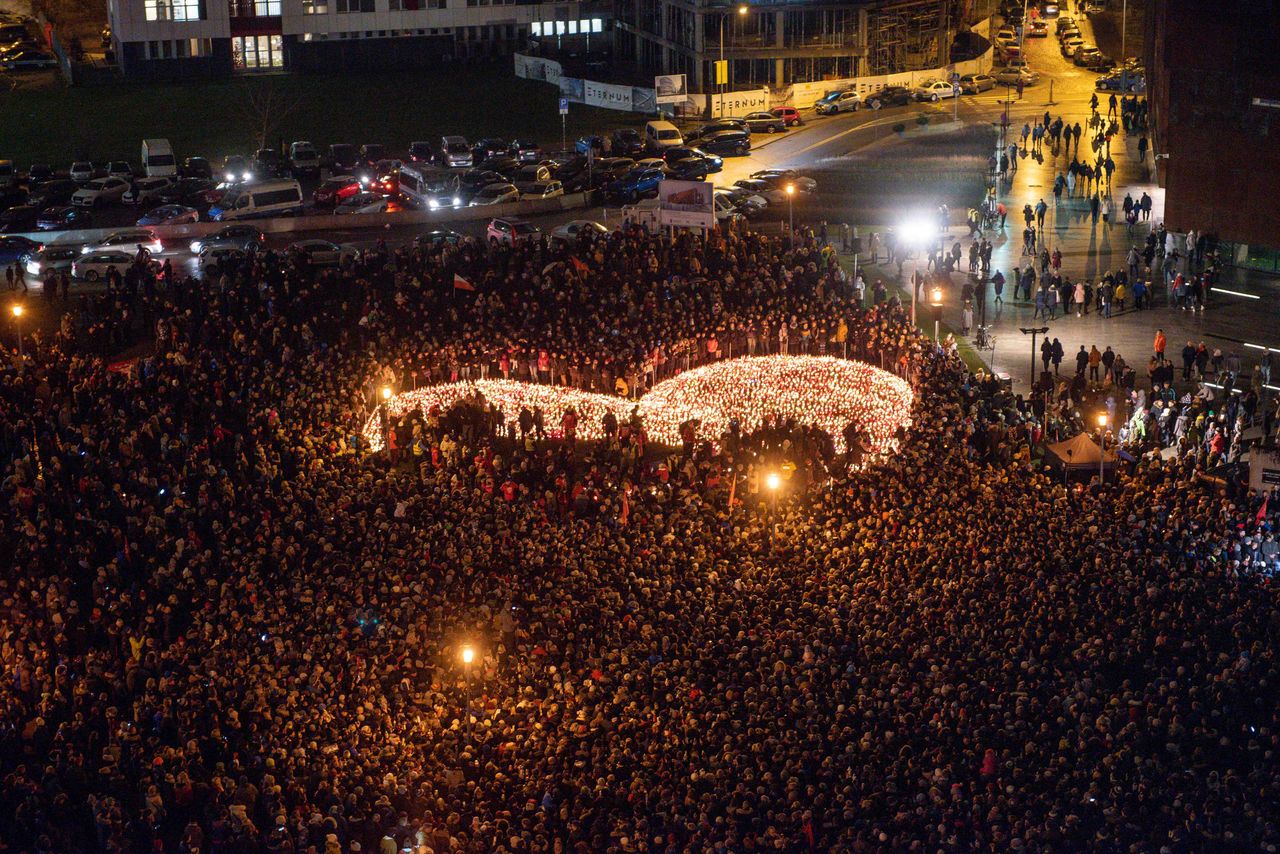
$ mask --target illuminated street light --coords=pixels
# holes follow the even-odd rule
[[[469,665],[474,661],[474,649],[469,645],[462,647],[461,657],[464,664]]]
[[[20,359],[23,355],[23,346],[21,330],[21,319],[25,313],[25,309],[23,305],[19,303],[14,303],[11,307],[11,313],[14,318],[17,337],[18,353]]]
[[[941,287],[936,286],[932,289],[931,296],[931,306],[933,310],[933,318],[935,322],[935,331],[934,338],[936,344],[939,340],[940,336],[940,323],[943,291]]]
[[[936,228],[926,217],[917,217],[900,224],[898,231],[901,243],[919,250],[931,244],[936,234]],[[918,272],[918,253],[914,259],[911,289],[911,322],[915,326],[917,318],[917,297],[916,276]]]
[[[775,471],[767,475],[766,482],[767,487],[772,491],[778,490],[780,486],[780,477]]]
[[[789,234],[794,236],[794,212],[793,203],[795,192],[795,185],[792,183],[788,183],[785,188],[788,200],[789,216]]]
[[[1099,481],[1100,487],[1103,483],[1105,474],[1104,470],[1105,456],[1106,430],[1108,422],[1108,413],[1102,412],[1097,415],[1097,421],[1100,432],[1100,450],[1099,473]]]
[[[475,656],[474,648],[469,644],[463,646],[461,650],[461,658],[464,665],[464,678],[466,703],[464,713],[464,724],[467,744],[468,748],[471,742],[470,711],[470,682],[469,678],[470,666]]]
[[[383,400],[389,400],[392,395],[392,390],[390,386],[382,386],[381,393]]]
[[[725,22],[729,15],[725,13],[720,15],[719,38],[719,60],[716,64],[717,70],[716,78],[719,88],[719,116],[723,118],[724,110],[724,102],[725,86],[728,81],[728,67],[725,61],[724,51],[725,41]],[[747,4],[739,4],[736,9],[738,17],[745,17],[749,10]],[[719,74],[719,68],[725,68],[724,79],[720,81]]]

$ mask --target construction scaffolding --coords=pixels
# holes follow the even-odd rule
[[[909,0],[905,2],[868,9],[868,73],[873,75],[897,73],[935,67],[948,61],[948,54],[953,30],[952,2],[948,0]]]

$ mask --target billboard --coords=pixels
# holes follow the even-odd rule
[[[715,225],[713,190],[711,182],[696,181],[664,180],[659,185],[659,221],[661,225],[666,226],[711,228]]]
[[[673,103],[683,103],[687,98],[688,94],[686,74],[673,74],[671,75],[662,75],[654,77],[654,87],[656,94],[656,103],[660,104]]]

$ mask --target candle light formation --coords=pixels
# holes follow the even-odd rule
[[[392,419],[416,409],[425,415],[434,406],[442,412],[477,392],[500,409],[508,423],[516,419],[522,408],[542,408],[551,437],[560,438],[560,416],[571,406],[578,414],[577,438],[589,440],[603,438],[602,418],[611,409],[620,422],[626,420],[636,408],[651,441],[672,445],[680,444],[679,425],[691,419],[700,420],[699,435],[714,439],[724,433],[735,418],[743,432],[757,429],[767,417],[789,419],[825,430],[832,436],[838,452],[844,452],[844,429],[852,422],[866,437],[867,450],[878,455],[896,451],[898,429],[909,427],[914,393],[906,380],[862,362],[827,357],[774,355],[731,359],[696,368],[659,383],[638,401],[565,387],[508,380],[482,380],[435,385],[393,395],[384,402]],[[364,437],[376,452],[384,445],[380,415],[376,413],[365,423]]]

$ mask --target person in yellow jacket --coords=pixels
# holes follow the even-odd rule
[[[629,396],[630,390],[629,386],[626,380],[623,376],[618,376],[615,382],[615,391],[619,397],[625,398]]]

